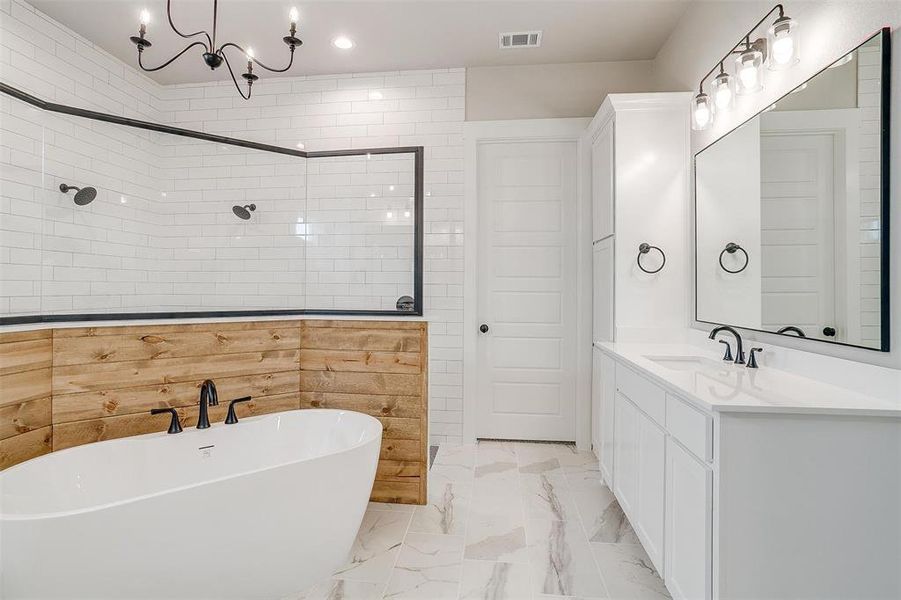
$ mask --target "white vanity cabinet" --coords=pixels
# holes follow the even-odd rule
[[[672,437],[668,437],[666,448],[665,557],[664,581],[674,598],[693,599],[711,599],[712,587],[712,514],[713,472],[709,466],[691,454]]]
[[[596,344],[595,366],[599,371],[597,404],[603,418],[598,428],[601,471],[672,597],[677,600],[792,599],[843,600],[901,598],[901,581],[897,568],[901,561],[901,473],[901,404],[896,400],[869,399],[850,391],[770,369],[753,372],[706,357],[716,368],[690,373],[683,362],[677,370],[662,366],[660,353],[688,358],[704,352],[695,346],[630,343]],[[606,424],[607,397],[613,397],[613,425]]]
[[[706,600],[712,597],[712,464],[712,417],[692,407],[632,369],[602,352],[599,359],[602,379],[615,387],[614,416],[611,428],[601,428],[601,460],[603,476],[612,489],[649,557],[676,599]],[[605,445],[608,441],[612,445],[614,467],[611,473],[604,469]],[[603,388],[600,400],[603,405]]]

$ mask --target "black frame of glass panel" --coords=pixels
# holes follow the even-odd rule
[[[880,328],[880,347],[865,346],[812,337],[801,337],[794,335],[730,324],[739,329],[777,335],[786,335],[794,339],[806,340],[881,352],[889,352],[891,344],[890,291],[890,215],[891,205],[890,182],[890,145],[891,139],[890,116],[891,94],[891,27],[883,27],[843,54],[844,56],[877,37],[881,38],[881,118],[880,141],[880,167],[881,171],[880,200],[881,223],[880,236]],[[694,188],[692,201],[694,213],[694,273],[695,295],[694,318],[697,323],[716,325],[721,323],[699,319],[698,310],[698,300],[697,283],[698,272],[697,249],[697,156],[733,132],[761,114],[759,111],[694,154],[692,161]],[[809,81],[825,71],[829,65],[810,76],[804,81]],[[776,103],[789,95],[785,93]]]
[[[106,313],[21,315],[0,317],[0,325],[86,321],[185,319],[238,317],[262,317],[312,315],[333,316],[362,316],[423,317],[424,213],[424,148],[420,146],[372,148],[323,151],[305,151],[212,134],[109,114],[46,101],[0,81],[0,92],[46,111],[65,114],[142,129],[241,147],[306,158],[353,156],[364,156],[370,154],[412,154],[414,158],[414,224],[413,287],[414,307],[411,311],[391,310],[358,310],[312,309],[199,311],[120,313]]]

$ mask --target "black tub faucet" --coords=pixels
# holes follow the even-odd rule
[[[745,364],[745,356],[743,348],[742,339],[739,333],[734,328],[725,325],[721,325],[714,328],[710,333],[708,337],[712,340],[716,338],[716,335],[722,331],[730,333],[735,337],[736,343],[736,351],[734,360],[734,364]]]
[[[210,427],[210,423],[208,413],[208,406],[217,406],[219,403],[216,387],[213,381],[208,379],[203,382],[201,386],[199,405],[200,408],[198,422],[196,427],[199,429],[205,429]]]

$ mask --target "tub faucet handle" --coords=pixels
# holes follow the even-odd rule
[[[229,404],[227,416],[225,422],[227,424],[233,424],[238,423],[238,419],[235,410],[235,405],[239,403],[251,401],[252,397],[250,396],[244,397],[232,400]]]
[[[178,414],[175,408],[157,408],[152,410],[149,412],[153,415],[165,413],[171,413],[171,418],[169,427],[167,433],[170,434],[175,434],[180,433],[183,431]]]

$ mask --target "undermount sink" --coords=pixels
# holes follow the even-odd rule
[[[661,356],[645,355],[645,358],[667,369],[678,371],[694,371],[708,369],[719,369],[723,367],[723,363],[705,357],[695,356]]]

